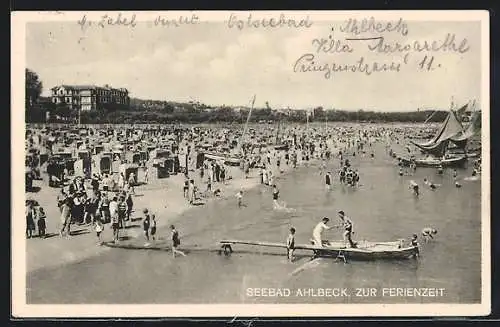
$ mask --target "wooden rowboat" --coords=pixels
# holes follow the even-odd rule
[[[240,165],[240,163],[242,159],[238,157],[229,155],[228,154],[224,154],[213,152],[204,152],[204,157],[207,159],[219,161],[223,161],[226,165],[236,166]]]
[[[360,241],[355,243],[356,248],[346,247],[344,241],[323,240],[323,247],[313,245],[303,244],[295,245],[295,250],[305,250],[312,251],[315,257],[326,257],[341,258],[345,260],[401,260],[415,258],[419,252],[419,246],[405,245],[403,241],[383,242],[378,242]],[[230,240],[220,241],[222,251],[227,255],[233,252],[231,245],[250,245],[266,247],[282,248],[286,249],[286,244],[282,243]]]
[[[464,156],[460,156],[442,159],[432,157],[420,159],[413,159],[417,167],[432,167],[436,168],[440,166],[445,167],[458,167],[462,166],[467,160],[467,155],[462,155]],[[411,165],[411,160],[407,158],[401,157],[400,156],[399,160],[402,165],[407,166]]]

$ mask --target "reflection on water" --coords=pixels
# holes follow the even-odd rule
[[[460,189],[454,188],[451,170],[439,177],[432,169],[419,168],[414,176],[398,176],[398,171],[381,146],[376,149],[376,159],[356,157],[354,162],[361,175],[360,186],[355,189],[335,184],[331,192],[326,191],[318,167],[303,168],[278,180],[281,197],[294,212],[272,210],[272,191],[263,187],[246,192],[244,200],[248,207],[239,210],[234,199],[210,203],[186,212],[176,224],[183,236],[182,245],[189,248],[214,249],[218,240],[226,238],[278,242],[284,242],[290,226],[296,227],[296,243],[308,243],[314,226],[323,216],[328,216],[336,223],[336,212],[343,209],[354,222],[354,240],[390,241],[411,236],[427,226],[434,226],[438,231],[437,239],[422,245],[421,259],[396,262],[350,262],[346,264],[330,259],[318,259],[310,262],[306,252],[294,263],[287,263],[284,251],[243,246],[233,246],[235,252],[229,257],[218,255],[214,252],[191,251],[187,257],[173,259],[170,252],[114,249],[98,257],[57,269],[36,271],[28,276],[28,303],[321,303],[413,303],[436,302],[471,303],[480,301],[481,226],[479,181],[463,181]],[[339,296],[335,297],[295,296],[295,290],[305,288],[317,289],[336,288],[376,288],[377,296]],[[428,287],[445,289],[443,297],[385,297],[381,300],[381,289],[392,287]],[[279,288],[292,290],[292,296],[274,297],[248,297],[248,288]],[[417,198],[407,189],[410,178],[421,184],[421,195]],[[435,192],[422,186],[422,180],[426,177],[441,185]],[[340,230],[326,231],[325,238],[341,239]],[[337,169],[338,162],[331,161],[330,170]],[[159,230],[162,237],[168,237],[168,230]],[[458,171],[462,178],[470,171]]]

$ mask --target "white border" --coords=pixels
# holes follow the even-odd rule
[[[23,219],[24,187],[23,166],[25,122],[24,117],[25,23],[35,21],[74,21],[79,20],[84,12],[13,12],[11,16],[11,49],[12,59],[11,74],[12,96],[11,110],[12,168],[12,232],[11,237],[12,251],[12,313],[14,317],[202,317],[320,317],[400,316],[481,316],[489,314],[491,310],[490,195],[490,155],[489,70],[490,64],[489,53],[489,12],[484,10],[456,11],[445,11],[279,11],[287,16],[293,18],[308,16],[315,21],[329,21],[349,17],[361,19],[371,15],[381,19],[398,19],[403,16],[406,21],[481,21],[482,65],[482,84],[481,103],[483,107],[482,114],[482,236],[482,252],[481,265],[482,295],[480,304],[290,304],[271,305],[265,304],[236,305],[232,304],[202,305],[187,304],[161,305],[26,305],[26,246],[24,236]],[[208,11],[202,12],[176,11],[175,16],[183,15],[190,16],[195,13],[205,21],[224,21],[232,11]],[[133,12],[137,14],[137,21],[154,20],[158,14],[173,16],[171,12]],[[277,11],[258,11],[259,17],[276,17]],[[96,18],[108,12],[93,12],[86,12],[89,19]]]

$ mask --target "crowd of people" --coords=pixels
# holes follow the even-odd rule
[[[116,242],[119,238],[119,231],[127,227],[130,222],[134,204],[133,201],[133,188],[127,187],[128,183],[124,183],[122,187],[111,189],[105,184],[107,180],[106,174],[102,179],[95,175],[87,184],[80,175],[76,177],[65,187],[61,188],[60,192],[57,198],[57,205],[61,214],[59,234],[62,238],[71,236],[71,227],[73,224],[83,226],[94,226],[97,231],[101,232],[104,224],[110,223],[113,230],[113,238]]]
[[[324,174],[324,183],[329,191],[337,180],[340,185],[354,187],[360,184],[360,172],[353,167],[348,157],[367,156],[373,159],[375,155],[371,149],[373,143],[387,139],[393,141],[397,134],[390,128],[369,128],[365,129],[338,127],[326,131],[319,128],[294,127],[283,130],[283,146],[269,145],[264,146],[251,143],[244,144],[241,148],[242,154],[240,167],[245,178],[249,178],[252,170],[257,171],[260,184],[268,186],[272,189],[273,209],[285,208],[285,204],[279,202],[280,196],[277,179],[286,169],[309,165],[311,161],[316,160],[321,163],[320,174]],[[113,242],[120,242],[121,232],[130,224],[134,210],[134,199],[137,177],[133,172],[126,175],[122,172],[111,174],[96,172],[73,177],[71,171],[66,167],[59,171],[54,170],[62,168],[49,159],[46,171],[49,176],[49,186],[61,187],[57,200],[60,215],[60,221],[58,233],[61,237],[71,237],[71,225],[90,227],[95,230],[99,244],[103,244],[102,233],[108,224],[113,231]],[[194,205],[200,200],[209,197],[221,197],[225,184],[232,180],[231,170],[223,160],[203,160],[201,165],[194,165],[192,157],[186,157],[185,177],[182,186],[182,194],[188,203]],[[179,148],[196,149],[201,140],[201,135],[205,135],[203,140],[221,138],[225,144],[231,144],[238,133],[229,131],[222,138],[216,129],[207,129],[206,131],[192,130],[176,136]],[[42,207],[31,201],[27,201],[26,208],[27,227],[26,235],[29,239],[38,233],[43,239],[47,234],[46,216]],[[158,239],[157,230],[158,218],[157,214],[152,214],[149,209],[143,209],[141,217],[135,217],[141,219],[146,245]],[[356,246],[352,239],[352,221],[339,210],[339,228],[343,228],[346,246]],[[328,229],[326,217],[314,230],[313,237],[317,246],[321,246],[321,231]],[[179,231],[171,225],[171,240],[175,249],[174,254],[185,255],[178,248],[180,241]],[[326,161],[336,159],[338,169],[334,175],[327,167]],[[243,200],[244,194],[242,189],[236,193],[238,209],[246,206]],[[153,140],[165,135],[161,128],[153,129]],[[286,244],[294,244],[295,229],[290,229],[290,236]],[[419,190],[417,182],[413,181],[409,185],[418,196]],[[480,169],[480,161],[475,167],[473,174],[477,174]],[[145,181],[149,181],[146,166]],[[389,155],[394,157],[394,152],[390,148]],[[272,135],[272,130],[261,133]],[[417,166],[411,166],[410,170],[415,170]]]

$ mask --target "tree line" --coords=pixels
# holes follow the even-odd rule
[[[244,123],[247,118],[250,108],[235,108],[224,105],[215,107],[192,101],[187,103],[153,100],[146,100],[131,98],[129,110],[121,110],[110,105],[98,111],[84,112],[73,110],[66,104],[53,104],[51,99],[41,97],[43,85],[37,74],[30,69],[26,69],[26,99],[25,118],[27,123],[64,122],[75,122],[79,119],[81,123],[86,124],[113,123],[117,124],[140,123]],[[279,121],[300,123],[313,122],[406,122],[442,122],[447,115],[447,111],[419,110],[408,112],[378,112],[363,110],[351,111],[318,107],[312,110],[273,110],[267,104],[265,108],[254,108],[250,118],[250,122],[275,122]]]

